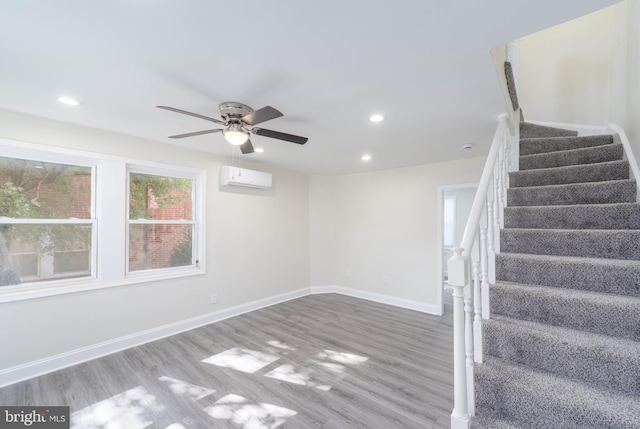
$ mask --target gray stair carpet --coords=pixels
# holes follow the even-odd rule
[[[503,228],[500,232],[500,253],[496,255],[496,283],[490,286],[491,319],[483,322],[483,363],[475,365],[475,395],[476,413],[471,428],[519,429],[558,428],[640,428],[640,205],[637,200],[637,184],[630,177],[628,164],[619,145],[614,143],[612,136],[576,136],[575,132],[521,123],[520,171],[510,174]]]
[[[573,130],[568,130],[545,126],[526,122],[520,122],[519,128],[520,138],[522,139],[531,138],[554,137],[577,136],[578,132]]]
[[[590,164],[565,166],[564,168],[543,168],[513,172],[509,174],[509,186],[513,188],[562,184],[606,181],[623,180],[629,178],[629,165],[627,161],[620,160]]]
[[[613,135],[596,135],[598,136],[566,137],[549,137],[527,138],[520,138],[519,151],[520,156],[530,155],[543,153],[577,149],[604,145],[609,144],[613,144]]]

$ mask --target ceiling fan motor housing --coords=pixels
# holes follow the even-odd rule
[[[254,111],[252,108],[244,104],[235,102],[224,102],[219,105],[220,114],[224,120],[228,121],[237,122],[244,116]]]

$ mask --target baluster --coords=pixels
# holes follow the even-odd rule
[[[498,201],[499,185],[498,179],[495,179],[494,183],[494,187],[493,191],[494,195],[493,223],[494,225],[494,250],[496,254],[500,252],[500,241],[499,237],[501,225],[500,224],[499,212],[502,211]]]
[[[507,199],[506,196],[506,191],[509,185],[509,171],[510,165],[509,161],[510,157],[509,148],[509,139],[503,139],[503,163],[502,163],[504,178],[503,183],[503,187],[505,194],[505,203],[503,207],[507,205],[506,203]]]
[[[481,306],[482,318],[486,320],[490,318],[490,304],[489,275],[488,270],[489,262],[487,245],[487,229],[482,227],[480,231],[481,253],[480,257],[481,263],[481,283],[480,287],[481,289],[479,293],[481,296],[482,303],[477,305]]]
[[[499,222],[500,228],[504,227],[503,226],[503,220],[502,213],[505,206],[506,208],[506,199],[507,201],[504,173],[504,158],[502,158],[499,165],[500,169],[500,181],[499,183],[500,201]]]
[[[474,398],[474,351],[473,316],[472,291],[473,285],[469,284],[465,289],[464,307],[465,315],[465,330],[466,352],[465,354],[467,391],[467,399],[469,414],[471,416],[475,415]]]
[[[506,164],[505,163],[506,171],[506,180],[505,187],[508,188],[510,180],[509,172],[512,172],[511,165],[512,165],[511,146],[510,132],[505,132],[503,139],[504,149]]]
[[[453,303],[454,361],[454,407],[451,416],[451,429],[468,429],[470,421],[468,403],[468,389],[466,368],[465,343],[465,322],[464,299],[464,289],[466,285],[466,278],[467,262],[462,255],[463,248],[453,248],[453,254],[448,263],[450,276],[449,285],[452,289]]]
[[[488,272],[488,281],[495,284],[495,243],[494,220],[493,213],[494,209],[493,198],[493,193],[491,190],[487,195],[486,211],[488,232],[487,231],[488,241],[487,247],[489,259]]]
[[[472,261],[473,269],[472,267],[473,275],[473,294],[474,316],[473,326],[474,344],[474,361],[478,363],[483,363],[482,323],[481,291],[480,274],[480,267],[481,261],[477,260]]]
[[[511,145],[511,157],[510,155],[511,163],[511,171],[519,171],[519,125],[514,125],[514,130],[513,134],[509,136],[510,141]],[[520,109],[518,109],[516,118],[519,120],[521,113]]]

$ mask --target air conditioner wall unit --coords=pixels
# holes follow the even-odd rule
[[[222,166],[220,173],[220,184],[223,186],[236,186],[263,189],[270,189],[272,185],[272,174],[264,172],[257,171],[235,167],[229,166]]]

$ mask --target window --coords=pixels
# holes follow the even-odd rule
[[[198,262],[194,257],[194,229],[196,225],[194,218],[194,180],[189,178],[150,174],[130,171],[128,184],[129,188],[128,251],[128,272],[192,266]]]
[[[204,273],[204,193],[205,173],[201,170],[37,145],[0,139],[0,302],[5,302],[120,285],[200,274]]]
[[[33,282],[94,276],[94,238],[95,220],[93,216],[93,167],[29,159],[0,156],[0,286],[9,286]]]

